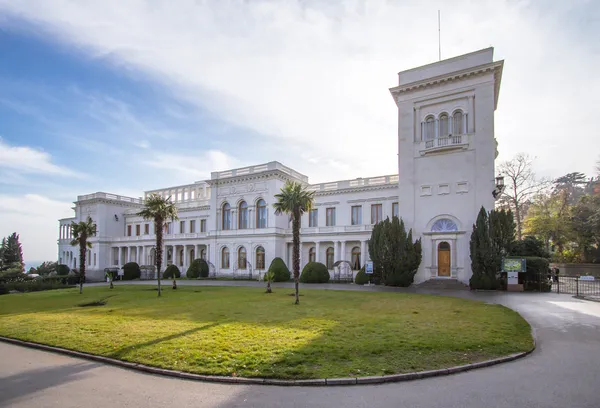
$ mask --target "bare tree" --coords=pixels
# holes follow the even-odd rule
[[[500,174],[505,177],[505,188],[499,200],[499,206],[511,209],[515,215],[517,239],[522,240],[522,235],[523,221],[527,211],[534,197],[545,189],[548,185],[548,180],[537,179],[533,170],[533,161],[535,160],[525,153],[519,153],[511,160],[502,163],[499,167]]]

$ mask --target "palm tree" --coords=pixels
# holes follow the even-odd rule
[[[73,238],[70,245],[75,246],[79,245],[79,254],[80,270],[79,275],[80,279],[80,294],[82,294],[83,284],[85,277],[86,259],[87,249],[92,247],[92,243],[88,242],[88,237],[96,235],[96,226],[89,215],[85,221],[80,221],[79,223],[71,222],[71,229]]]
[[[299,291],[300,257],[300,233],[301,217],[305,212],[309,212],[312,207],[314,199],[314,192],[308,191],[301,183],[288,181],[281,190],[281,192],[275,195],[276,201],[273,205],[275,209],[275,214],[279,215],[283,213],[290,215],[292,223],[293,239],[293,251],[292,255],[293,263],[293,274],[295,282],[295,304],[299,304]]]
[[[163,230],[165,221],[170,218],[174,222],[177,218],[177,208],[174,203],[169,200],[172,197],[164,198],[156,194],[151,194],[145,199],[144,208],[136,214],[146,219],[150,219],[154,220],[156,239],[156,258],[155,256],[158,279],[158,296],[161,296],[161,270],[163,249]],[[173,278],[173,289],[177,289],[175,275]]]

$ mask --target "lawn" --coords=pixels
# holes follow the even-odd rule
[[[176,292],[167,288],[160,299],[152,287],[139,285],[117,285],[113,291],[105,287],[86,287],[82,296],[72,289],[0,296],[0,335],[161,367],[203,374],[294,379],[379,375],[426,370],[464,364],[531,349],[532,343],[529,324],[515,312],[502,306],[448,297],[410,294],[314,290],[301,290],[300,306],[294,306],[291,289],[277,289],[271,295],[258,288],[181,286]],[[106,299],[106,305],[81,307],[77,305]]]

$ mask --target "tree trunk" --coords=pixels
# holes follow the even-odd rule
[[[80,238],[80,271],[79,276],[80,290],[80,294],[82,294],[83,287],[83,283],[85,276],[85,265],[86,259],[87,245],[87,241],[85,237]]]
[[[295,209],[293,213],[293,218],[292,222],[293,230],[293,270],[295,285],[295,304],[299,304],[299,283],[300,261],[300,236],[299,238],[300,230],[300,214],[299,210]]]
[[[269,278],[267,286],[266,293],[272,293],[271,284],[271,282]]]
[[[162,220],[155,220],[156,245],[156,249],[155,253],[156,257],[157,277],[158,283],[158,297],[162,296],[161,295],[161,276],[162,254],[163,228],[163,224]]]
[[[112,273],[109,273],[110,290],[111,289],[115,288],[114,287],[113,282],[113,278]]]
[[[173,282],[172,287],[173,289],[177,289],[177,285],[175,275],[173,278]]]

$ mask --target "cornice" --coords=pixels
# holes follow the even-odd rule
[[[242,175],[222,178],[220,179],[213,179],[205,181],[210,185],[213,186],[222,186],[241,183],[246,182],[259,180],[263,180],[278,179],[284,181],[299,181],[304,184],[306,184],[303,181],[290,176],[290,175],[278,169],[274,169],[265,172],[253,174]]]
[[[315,191],[315,196],[324,196],[342,194],[363,192],[379,190],[383,190],[395,188],[398,188],[398,184],[394,183],[395,184],[389,184],[373,186],[365,186],[350,188],[337,189],[333,190],[321,191]]]

